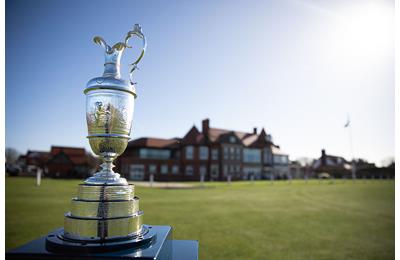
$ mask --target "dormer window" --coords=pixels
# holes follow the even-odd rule
[[[236,138],[234,136],[230,136],[229,140],[231,144],[232,143],[235,143],[236,142]]]

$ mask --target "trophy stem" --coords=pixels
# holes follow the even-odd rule
[[[111,175],[109,176],[116,174],[113,170],[113,169],[115,166],[113,163],[114,159],[116,158],[116,154],[115,153],[109,154],[111,153],[108,153],[102,156],[103,163],[100,165],[102,168],[102,170],[100,172],[107,174],[105,175]]]
[[[127,184],[127,182],[124,178],[120,178],[120,174],[114,172],[113,169],[115,166],[113,163],[114,159],[118,156],[117,155],[116,153],[104,153],[100,155],[103,162],[100,166],[102,167],[102,169],[91,177],[90,177],[86,180],[85,181],[86,184],[95,184],[116,185]]]

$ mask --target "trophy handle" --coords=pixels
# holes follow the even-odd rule
[[[95,43],[101,46],[105,49],[105,70],[103,76],[112,76],[120,78],[120,74],[119,69],[120,59],[123,52],[126,48],[133,48],[130,46],[128,44],[129,39],[136,36],[142,40],[142,50],[138,58],[134,62],[130,64],[132,67],[129,73],[130,84],[132,85],[136,84],[133,81],[133,72],[138,68],[137,65],[143,57],[146,49],[146,39],[139,24],[135,24],[132,30],[128,32],[124,42],[119,42],[115,44],[111,47],[107,44],[103,38],[99,36],[94,37],[93,40]]]
[[[125,47],[128,48],[132,48],[132,46],[129,46],[128,43],[129,39],[134,36],[136,36],[141,39],[142,39],[142,50],[138,58],[134,62],[130,64],[132,67],[129,73],[130,82],[133,86],[135,84],[133,81],[133,72],[138,68],[137,65],[143,57],[146,50],[147,45],[146,43],[146,39],[139,24],[135,24],[133,30],[128,32],[126,37],[125,38]]]

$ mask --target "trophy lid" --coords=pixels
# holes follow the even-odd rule
[[[94,90],[103,89],[111,89],[128,92],[136,97],[135,84],[133,81],[133,72],[137,69],[137,65],[140,61],[144,55],[146,48],[146,40],[141,28],[139,24],[135,24],[133,30],[128,32],[124,42],[119,42],[111,47],[106,43],[104,39],[98,36],[94,37],[93,41],[101,46],[105,49],[105,55],[104,72],[102,76],[91,79],[87,84],[86,88],[84,91],[85,95],[90,91]],[[120,63],[121,57],[123,53],[126,48],[133,48],[128,45],[128,41],[132,36],[136,36],[142,39],[143,45],[142,50],[140,55],[136,61],[130,64],[132,67],[129,74],[129,81],[121,79],[120,67]]]

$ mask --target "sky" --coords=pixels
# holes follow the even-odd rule
[[[93,43],[92,38],[97,35],[101,36],[111,45],[122,40],[135,23],[140,23],[148,41],[147,51],[136,74],[137,94],[131,138],[148,137],[172,138],[181,137],[194,125],[201,129],[201,120],[209,117],[211,127],[251,132],[253,127],[264,128],[278,145],[294,159],[301,157],[318,158],[323,148],[330,154],[343,156],[349,160],[352,156],[380,164],[382,160],[394,155],[394,1],[377,0],[331,1],[314,0],[246,1],[145,1],[11,0],[6,0],[6,125],[6,147],[13,147],[23,154],[28,150],[49,150],[52,145],[75,146],[90,149],[86,138],[85,99],[83,91],[88,80],[103,74],[103,49]],[[126,51],[122,59],[122,76],[127,79],[129,62],[133,62],[140,50],[140,41],[131,41],[134,47]],[[351,128],[343,128],[349,116]]]

